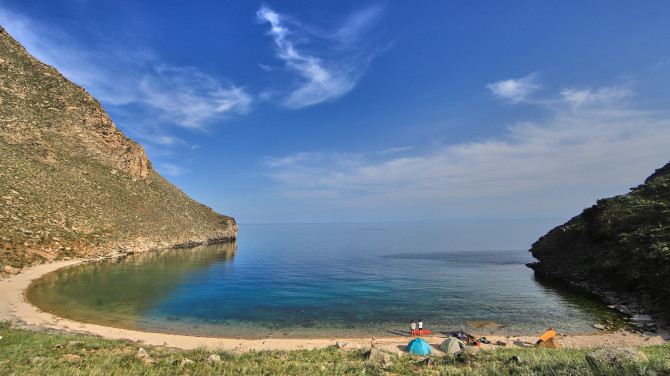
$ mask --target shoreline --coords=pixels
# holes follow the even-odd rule
[[[87,261],[83,259],[77,259],[43,264],[23,269],[19,274],[0,279],[0,321],[9,321],[20,327],[40,331],[59,331],[100,336],[106,338],[127,340],[152,346],[163,346],[187,350],[203,348],[238,352],[272,350],[296,350],[325,348],[338,344],[346,344],[345,348],[370,348],[370,338],[362,337],[297,338],[274,338],[252,339],[204,337],[137,331],[79,322],[63,318],[41,310],[27,301],[25,291],[32,281],[46,274]],[[620,331],[618,332],[602,332],[590,334],[577,334],[559,335],[555,338],[561,346],[569,348],[580,348],[660,345],[670,340],[670,334],[666,332],[647,334]],[[534,345],[541,333],[534,335],[485,335],[492,344],[482,344],[481,349],[489,349],[501,347],[493,344],[499,341],[504,342],[508,346],[529,347]],[[408,335],[402,336],[376,337],[377,347],[396,353],[401,351],[412,338]],[[443,334],[430,334],[422,337],[437,350],[442,341],[448,337]]]

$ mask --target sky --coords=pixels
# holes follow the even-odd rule
[[[143,146],[156,170],[194,199],[243,223],[373,222],[380,221],[547,220],[561,224],[602,198],[626,193],[670,159],[670,1],[420,1],[295,1],[55,0],[0,0],[0,24],[36,58],[53,66],[100,101],[118,128]]]

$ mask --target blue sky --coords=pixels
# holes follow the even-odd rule
[[[546,219],[561,223],[601,198],[625,193],[670,159],[670,1],[588,1],[320,1],[258,2],[254,1],[0,0],[0,24],[34,56],[53,66],[99,99],[119,129],[143,145],[156,169],[193,198],[242,222],[353,222],[413,220]]]

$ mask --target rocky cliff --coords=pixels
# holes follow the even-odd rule
[[[133,252],[156,248],[209,242],[236,238],[237,227],[233,218],[218,214],[191,199],[155,171],[141,146],[128,138],[117,128],[99,103],[81,87],[67,80],[54,68],[37,61],[0,26],[0,270],[5,266],[18,267],[63,257],[108,255],[115,252]]]
[[[539,262],[531,264],[537,275],[566,283],[581,290],[594,294],[609,304],[616,305],[619,310],[631,314],[647,314],[666,325],[670,320],[670,163],[655,171],[642,185],[632,189],[628,194],[600,200],[563,225],[555,228],[532,245],[530,252]]]

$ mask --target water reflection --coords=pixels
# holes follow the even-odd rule
[[[98,262],[87,263],[48,274],[31,284],[26,294],[29,301],[45,311],[78,321],[99,323],[118,327],[135,328],[134,322],[145,314],[155,304],[165,297],[189,275],[200,274],[202,270],[214,265],[220,265],[232,262],[237,250],[236,241],[232,241],[185,249],[154,251],[131,255],[127,257]]]
[[[552,327],[563,333],[593,332],[592,325],[613,313],[601,304],[567,290],[533,279],[533,271],[524,265],[533,260],[528,252],[510,242],[498,244],[512,249],[489,247],[501,237],[491,235],[491,228],[510,237],[511,225],[409,224],[360,228],[352,224],[269,225],[247,226],[238,241],[194,248],[144,253],[113,261],[84,265],[52,274],[35,283],[29,291],[29,299],[43,309],[77,320],[133,329],[194,335],[238,337],[303,337],[359,335],[363,333],[383,335],[389,332],[405,332],[408,320],[422,318],[433,331],[467,329],[466,320],[491,320],[508,326],[510,332],[535,333]],[[422,235],[415,239],[406,237],[407,233]],[[476,232],[483,232],[479,238],[470,239]]]
[[[554,297],[568,308],[568,315],[575,316],[585,313],[594,317],[597,322],[602,323],[609,323],[614,326],[620,328],[629,328],[628,317],[620,312],[609,308],[599,299],[595,296],[581,291],[578,291],[564,284],[535,273],[532,278],[534,282],[543,294]]]

